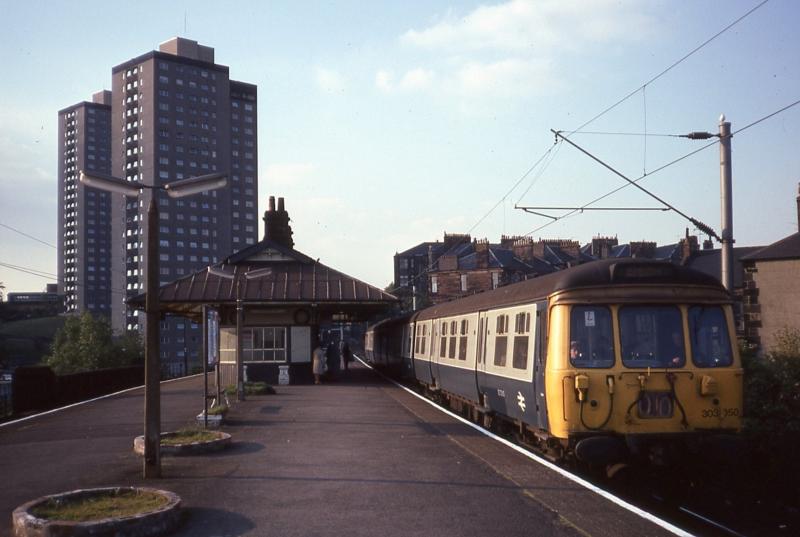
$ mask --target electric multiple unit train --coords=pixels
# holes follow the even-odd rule
[[[417,382],[432,397],[478,422],[512,431],[554,459],[572,459],[608,467],[637,458],[669,463],[669,456],[692,446],[734,441],[742,421],[743,375],[736,342],[730,296],[714,277],[672,263],[637,259],[619,259],[597,261],[476,295],[433,306],[399,318],[383,321],[369,328],[364,339],[367,360]]]

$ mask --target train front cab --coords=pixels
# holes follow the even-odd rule
[[[585,462],[607,464],[640,457],[659,463],[676,449],[694,441],[728,439],[735,445],[735,438],[724,434],[739,432],[742,418],[742,371],[736,343],[732,311],[727,294],[721,289],[686,286],[618,286],[560,292],[550,297],[550,332],[546,381],[550,433],[561,440],[566,450]]]

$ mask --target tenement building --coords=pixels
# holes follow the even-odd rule
[[[127,308],[124,299],[142,293],[146,289],[145,259],[147,230],[146,211],[152,196],[156,196],[160,219],[158,232],[160,269],[159,280],[163,284],[207,266],[257,241],[257,87],[230,79],[228,66],[215,64],[214,49],[183,38],[174,38],[161,44],[158,51],[151,51],[113,67],[109,115],[110,175],[157,187],[173,181],[219,172],[228,174],[228,185],[224,188],[181,199],[171,199],[160,189],[144,189],[137,199],[111,194],[111,230],[110,263],[111,285],[110,311],[113,328],[117,331],[141,328],[138,313]],[[198,363],[200,329],[181,318],[168,318],[162,322],[161,345],[162,362],[182,370]]]

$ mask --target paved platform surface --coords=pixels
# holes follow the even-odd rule
[[[184,500],[187,521],[175,535],[188,537],[369,535],[570,536],[669,535],[666,531],[592,493],[446,415],[356,364],[345,379],[317,386],[280,386],[276,395],[252,397],[234,406],[223,429],[233,435],[234,445],[223,453],[200,456],[162,458],[163,479],[145,481],[141,477],[141,459],[132,452],[133,437],[142,434],[143,393],[140,389],[0,428],[0,516],[0,535],[11,535],[10,516],[15,507],[39,496],[80,488],[117,485],[148,485],[177,492]],[[174,430],[190,423],[202,406],[202,377],[162,384],[162,431]]]

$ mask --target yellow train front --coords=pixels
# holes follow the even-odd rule
[[[567,282],[549,297],[549,335],[546,374],[547,407],[549,411],[549,435],[560,440],[561,449],[583,461],[611,464],[637,455],[658,463],[681,448],[706,442],[718,447],[736,443],[728,433],[738,433],[742,424],[742,369],[735,339],[734,323],[729,294],[711,277],[667,264],[634,262],[608,263]]]
[[[395,322],[378,324],[367,333],[371,341],[390,341],[379,353],[415,380],[434,398],[486,425],[512,431],[556,459],[574,458],[593,465],[612,465],[638,458],[660,463],[684,447],[708,441],[708,449],[722,453],[727,443],[733,445],[742,420],[742,371],[736,343],[730,296],[714,277],[665,262],[631,259],[598,261],[428,308]]]

